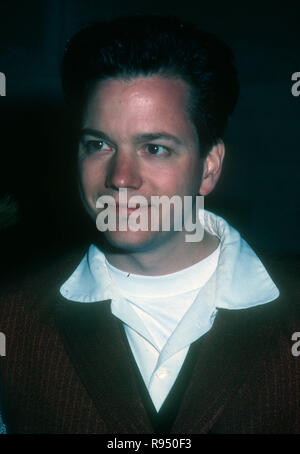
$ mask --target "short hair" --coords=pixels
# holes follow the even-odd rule
[[[222,138],[230,115],[234,109],[239,95],[239,84],[232,51],[226,44],[215,35],[200,29],[196,25],[181,20],[175,17],[153,16],[130,16],[94,24],[76,34],[67,44],[62,66],[62,82],[65,99],[77,113],[81,111],[90,90],[95,82],[111,78],[131,79],[137,77],[158,75],[179,78],[186,82],[189,88],[189,113],[198,133],[201,153],[202,157]]]

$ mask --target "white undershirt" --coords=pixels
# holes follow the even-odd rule
[[[194,301],[201,287],[205,285],[216,269],[220,251],[220,244],[217,249],[207,257],[199,262],[189,267],[177,272],[165,275],[155,276],[150,276],[138,275],[122,271],[112,265],[106,260],[106,264],[111,277],[112,281],[146,326],[152,337],[158,350],[161,351],[166,342],[186,312]]]

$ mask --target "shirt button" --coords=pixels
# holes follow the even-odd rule
[[[159,379],[163,379],[167,377],[169,374],[169,370],[165,368],[160,368],[156,373],[156,374]]]

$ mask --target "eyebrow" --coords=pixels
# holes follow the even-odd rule
[[[111,143],[114,144],[114,143],[107,134],[106,134],[102,131],[90,128],[84,128],[80,131],[79,138],[80,139],[85,135],[89,135],[102,139],[106,140]]]
[[[160,139],[166,140],[168,141],[172,141],[179,145],[183,143],[175,136],[165,132],[158,132],[156,133],[150,133],[140,134],[136,136],[135,140],[137,143],[141,142],[154,141]]]
[[[136,143],[140,143],[158,140],[159,139],[164,140],[171,141],[179,145],[183,144],[182,143],[177,137],[168,133],[162,131],[162,132],[153,133],[149,133],[139,134],[135,136],[134,141]],[[84,135],[90,135],[106,140],[111,143],[113,144],[114,143],[107,134],[106,135],[103,131],[90,128],[83,128],[80,133],[80,138]]]

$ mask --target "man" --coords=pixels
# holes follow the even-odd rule
[[[198,207],[197,201],[214,189],[221,173],[225,150],[222,138],[228,117],[234,109],[238,95],[238,83],[230,49],[216,37],[174,18],[132,17],[95,25],[77,34],[67,47],[63,65],[63,88],[78,128],[78,164],[81,198],[88,213],[101,232],[83,257],[72,257],[28,278],[20,290],[7,292],[1,307],[1,329],[7,336],[7,355],[1,371],[4,400],[3,404],[5,421],[10,432],[21,433],[269,433],[299,431],[299,363],[291,353],[290,337],[297,329],[296,310],[289,304],[278,301],[279,291],[259,259],[239,234],[223,219]],[[188,230],[185,219],[200,221],[204,231],[200,241],[187,240]],[[177,203],[158,206],[152,201],[164,196],[168,202],[177,196]],[[132,229],[129,222],[138,218],[146,228]],[[133,206],[129,204],[138,196],[146,203]],[[170,214],[170,228],[163,229],[164,218]],[[101,220],[105,209],[108,217],[107,230]],[[183,211],[179,201],[192,201]],[[152,228],[156,219],[159,228]]]

